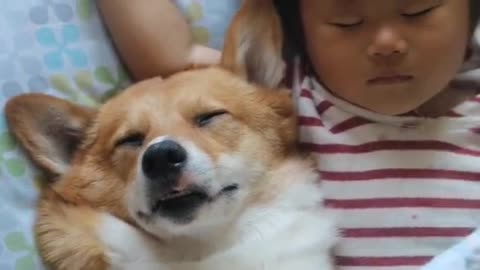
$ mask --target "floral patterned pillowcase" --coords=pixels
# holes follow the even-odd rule
[[[193,33],[197,42],[220,50],[223,46],[223,40],[224,34],[233,16],[238,9],[241,3],[241,0],[224,0],[220,1],[204,0],[173,0],[182,11],[192,26]]]
[[[58,96],[84,104],[94,104],[114,90],[129,82],[113,50],[99,17],[93,0],[26,0],[18,1],[2,0],[0,11],[0,269],[4,270],[15,269],[19,270],[42,269],[33,241],[32,227],[35,215],[35,207],[39,184],[37,173],[9,135],[4,117],[4,105],[9,98],[22,93],[39,92]]]

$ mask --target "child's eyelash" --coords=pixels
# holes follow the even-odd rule
[[[362,24],[363,22],[363,20],[353,23],[330,23],[331,25],[342,28],[346,28],[358,26]]]
[[[403,13],[402,16],[407,17],[417,17],[428,14],[429,13],[438,7],[440,6],[434,6],[420,11],[419,12],[409,13]]]

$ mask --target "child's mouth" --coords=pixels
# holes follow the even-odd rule
[[[399,84],[406,83],[412,80],[413,80],[414,77],[410,75],[389,75],[385,76],[379,76],[368,80],[366,84],[373,85],[384,85]]]

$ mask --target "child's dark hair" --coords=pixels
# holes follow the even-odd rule
[[[470,0],[470,23],[471,31],[473,32],[478,24],[479,23],[480,15],[480,0]]]
[[[281,19],[284,35],[287,37],[284,42],[284,56],[287,61],[291,61],[294,56],[299,54],[301,57],[305,57],[305,51],[304,36],[300,13],[300,0],[273,0],[274,4]],[[471,34],[472,36],[475,29],[479,22],[480,14],[480,0],[470,0],[470,24]]]

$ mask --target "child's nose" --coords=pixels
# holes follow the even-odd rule
[[[370,45],[368,51],[369,56],[376,58],[390,58],[395,56],[399,56],[405,54],[408,50],[408,46],[407,42],[398,29],[390,26],[384,26],[376,31],[374,35]]]

